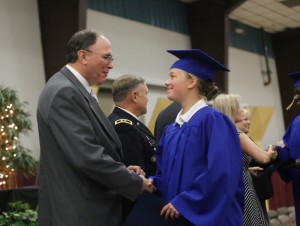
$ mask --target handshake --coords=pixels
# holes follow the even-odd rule
[[[278,154],[276,148],[276,146],[272,145],[268,145],[268,149],[267,147],[266,151],[269,155],[270,158],[274,160],[276,159]]]
[[[153,184],[153,180],[152,179],[148,179],[144,176],[146,176],[145,172],[140,168],[142,167],[136,166],[127,166],[128,170],[134,171],[137,174],[143,179],[143,185],[141,189],[141,193],[143,193],[143,191],[146,191],[151,193],[156,190],[156,188]]]

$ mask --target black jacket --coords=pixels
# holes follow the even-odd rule
[[[122,144],[123,156],[123,161],[126,166],[133,165],[137,165],[141,167],[145,172],[147,177],[156,174],[156,163],[154,153],[155,155],[156,142],[152,133],[144,124],[134,117],[121,109],[117,107],[115,107],[112,113],[108,117],[116,131]]]
[[[154,132],[155,138],[159,143],[159,140],[164,131],[165,127],[170,124],[174,122],[177,116],[177,115],[181,109],[182,108],[180,104],[176,102],[174,102],[160,112],[157,118],[155,123],[155,127]]]

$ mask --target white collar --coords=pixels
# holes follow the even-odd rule
[[[129,111],[121,107],[117,106],[116,107],[126,112],[138,120],[139,120],[138,117]]]
[[[67,64],[66,66],[74,75],[84,87],[88,92],[89,93],[91,93],[92,90],[87,81],[79,72],[69,65]]]
[[[203,98],[198,101],[184,114],[182,114],[182,110],[179,112],[176,118],[175,122],[179,124],[181,126],[185,123],[189,121],[196,112],[202,108],[208,106],[205,100]]]

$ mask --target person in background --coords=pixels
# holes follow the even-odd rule
[[[222,113],[208,106],[206,102],[206,94],[210,92],[217,94],[218,89],[214,84],[214,72],[218,70],[223,71],[229,71],[226,67],[202,51],[197,49],[189,50],[168,50],[168,52],[179,58],[170,68],[169,77],[165,84],[167,88],[167,96],[170,100],[180,103],[182,108],[173,124],[167,126],[159,142],[156,153],[157,169],[157,174],[152,178],[159,194],[167,204],[161,209],[161,215],[167,219],[174,219],[181,215],[187,220],[186,225],[220,225],[225,226],[232,225],[242,225],[242,218],[244,194],[244,188],[242,174],[242,156],[237,132],[232,122]]]
[[[242,131],[238,130],[240,140],[243,153],[243,175],[245,187],[245,200],[243,220],[243,226],[263,226],[261,225],[269,226],[268,219],[265,215],[261,206],[255,190],[253,185],[249,169],[249,165],[252,160],[252,158],[259,162],[264,164],[269,163],[271,159],[276,157],[276,154],[273,150],[272,145],[269,145],[267,152],[261,149]],[[228,94],[220,94],[215,98],[213,103],[213,107],[219,110],[224,113],[236,124],[242,121],[242,109],[239,102],[240,98],[238,95]]]
[[[300,144],[300,116],[297,116],[291,123],[287,129],[283,137],[282,141],[278,142],[276,148],[278,152],[278,157],[275,161],[279,164],[286,162],[290,162],[291,159],[294,163],[286,167],[282,167],[277,170],[282,180],[286,182],[292,182],[294,198],[294,202],[296,215],[296,224],[300,226],[300,148],[299,150]],[[287,107],[288,111],[295,103],[299,108],[300,104],[300,72],[297,72],[287,75],[294,80],[294,95],[292,103]]]
[[[249,165],[250,174],[252,168],[255,172],[251,174],[254,187],[255,190],[258,197],[266,218],[268,218],[266,204],[266,200],[267,200],[273,197],[273,190],[272,181],[271,176],[272,178],[272,173],[271,171],[267,171],[266,173],[261,174],[257,174],[257,170],[263,169],[267,167],[267,165],[260,164],[254,160],[252,159],[251,163]],[[236,123],[236,126],[239,130],[248,135],[250,131],[251,121],[251,114],[249,110],[250,109],[244,108],[243,110],[242,117],[242,121]]]
[[[163,133],[166,126],[169,125],[174,122],[178,113],[181,109],[181,107],[180,103],[176,102],[172,102],[172,103],[160,112],[155,122],[154,135],[156,140],[159,141],[160,138]]]
[[[137,118],[147,113],[148,89],[146,82],[142,77],[129,74],[128,75],[124,75],[115,80],[112,86],[112,93],[114,102],[116,106],[108,117],[120,139],[122,144],[123,156],[123,162],[126,166],[137,165],[141,167],[145,172],[147,176],[153,176],[156,172],[156,163],[155,158],[156,142],[151,131]],[[124,213],[124,220],[128,215],[133,206],[133,202],[125,198],[124,202],[123,215]]]
[[[110,123],[100,108],[91,91],[91,86],[103,84],[109,72],[113,68],[111,43],[103,34],[90,30],[83,30],[74,34],[67,43],[66,52],[67,65],[58,71],[46,84],[39,97],[37,116],[41,152],[39,173],[38,224],[42,226],[120,226],[122,217],[122,196],[134,201],[143,190],[154,191],[151,183],[141,175],[141,169],[137,166],[126,167],[122,162],[122,155],[121,142]]]

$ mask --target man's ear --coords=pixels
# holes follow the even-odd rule
[[[134,101],[132,102],[137,103],[137,95],[138,95],[137,91],[132,91],[130,95],[131,95],[131,101]]]
[[[87,63],[87,52],[84,50],[80,50],[77,52],[78,58],[78,59],[82,64],[86,65]]]

